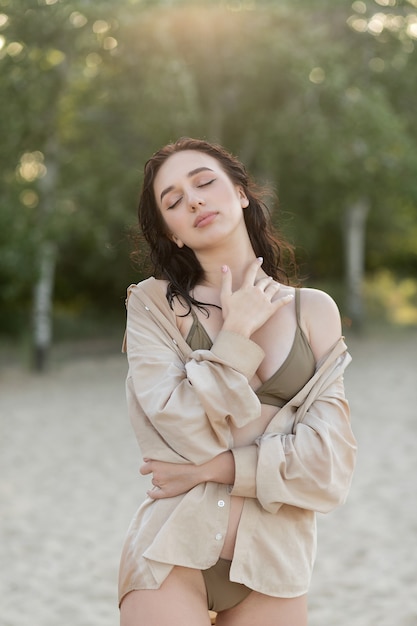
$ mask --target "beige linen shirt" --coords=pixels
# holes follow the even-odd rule
[[[183,495],[154,501],[147,497],[131,522],[122,552],[119,580],[119,600],[132,589],[158,589],[175,564],[204,570],[218,561],[227,529],[231,496],[245,497],[230,574],[231,579],[265,594],[280,597],[294,597],[305,593],[309,586],[316,550],[315,511],[327,512],[344,502],[350,486],[356,455],[356,442],[351,430],[348,404],[344,396],[343,371],[351,360],[342,337],[318,364],[314,375],[299,393],[275,414],[264,433],[252,445],[234,448],[230,424],[241,427],[260,415],[260,402],[249,383],[264,357],[264,351],[253,341],[228,331],[220,331],[210,350],[192,351],[178,330],[174,313],[166,300],[166,282],[150,278],[128,289],[127,322],[124,346],[127,350],[129,369],[126,383],[128,412],[143,456],[168,462],[201,464],[230,448],[234,456],[236,470],[234,486],[227,486],[211,482],[198,485]]]

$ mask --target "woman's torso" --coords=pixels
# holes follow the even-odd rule
[[[315,367],[315,359],[309,343],[307,333],[303,325],[301,310],[301,297],[300,290],[284,287],[284,294],[290,291],[295,292],[295,298],[291,303],[282,308],[260,329],[250,337],[265,351],[265,357],[250,383],[261,401],[261,416],[244,427],[239,429],[231,427],[235,447],[250,445],[262,434],[272,418],[283,405],[300,390],[313,374]],[[177,318],[180,331],[192,349],[210,349],[212,343],[223,324],[222,313],[219,307],[208,307],[211,314],[207,317],[204,312],[198,309],[185,316],[181,312]],[[228,529],[221,557],[231,559],[233,554],[237,530],[243,505],[243,498],[234,496],[231,500],[231,505]]]

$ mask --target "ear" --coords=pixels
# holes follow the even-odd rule
[[[181,248],[185,245],[184,244],[179,238],[172,234],[168,234],[168,238],[180,248]]]
[[[239,193],[239,197],[241,204],[242,208],[247,208],[249,204],[249,200],[246,195],[243,189],[239,188],[238,193]]]

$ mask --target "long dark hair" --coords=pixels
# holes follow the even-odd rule
[[[295,262],[293,247],[274,232],[269,211],[262,199],[263,194],[249,177],[243,164],[220,145],[209,143],[203,140],[188,138],[181,138],[174,143],[170,143],[155,153],[145,164],[143,184],[138,207],[139,226],[150,249],[150,259],[155,277],[168,280],[167,298],[172,307],[173,297],[177,296],[189,306],[194,305],[201,307],[206,303],[197,302],[191,295],[192,290],[204,277],[204,271],[193,251],[185,245],[180,248],[169,238],[165,223],[156,202],[153,185],[157,173],[162,165],[171,155],[184,150],[193,150],[205,153],[216,159],[234,184],[241,187],[249,201],[249,205],[243,212],[247,230],[255,255],[264,257],[263,268],[266,273],[282,283],[289,284],[289,270],[295,275]]]

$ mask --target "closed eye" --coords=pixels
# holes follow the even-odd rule
[[[179,198],[172,204],[167,207],[167,210],[175,208],[177,206],[181,199],[181,197]]]
[[[213,178],[215,179],[212,179],[207,182],[197,185],[198,188],[199,186],[199,188],[207,186],[214,182],[217,179]]]

